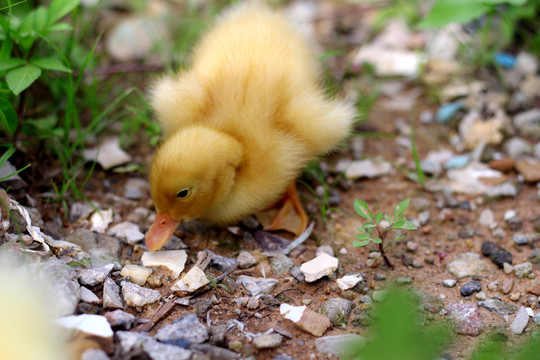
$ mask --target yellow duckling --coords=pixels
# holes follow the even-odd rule
[[[294,209],[302,219],[297,232],[304,231],[308,221],[296,194],[295,179],[301,171],[315,156],[329,151],[349,133],[355,114],[353,107],[343,101],[327,98],[320,84],[320,70],[312,50],[305,39],[282,16],[263,5],[251,2],[234,7],[224,14],[216,26],[204,36],[194,51],[191,68],[175,76],[162,78],[154,87],[152,93],[152,104],[166,137],[157,150],[150,167],[151,194],[157,210],[157,216],[146,237],[146,244],[149,250],[157,250],[165,244],[181,222],[197,218],[218,224],[230,224],[258,211],[268,208],[283,198],[283,206],[268,229],[278,229],[286,213]]]

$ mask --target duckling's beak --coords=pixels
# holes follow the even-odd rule
[[[145,242],[147,247],[150,251],[154,251],[159,249],[165,245],[173,234],[179,225],[180,225],[181,221],[173,220],[171,216],[167,213],[160,213],[157,214],[154,222],[151,226],[146,236]]]

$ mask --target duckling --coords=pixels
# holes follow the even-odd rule
[[[152,198],[157,211],[156,218],[146,237],[146,245],[149,250],[157,250],[165,244],[181,222],[197,219],[218,224],[230,224],[279,202],[282,206],[267,229],[276,230],[289,211],[296,211],[301,220],[296,233],[300,233],[306,228],[308,220],[296,193],[295,180],[303,168],[318,155],[327,153],[349,134],[355,115],[353,106],[342,100],[328,98],[320,83],[321,72],[314,53],[308,42],[282,15],[259,3],[249,2],[234,7],[223,14],[217,25],[204,36],[193,52],[191,68],[171,77],[162,77],[151,90],[151,103],[164,132],[165,140],[158,147],[150,166],[149,177]]]

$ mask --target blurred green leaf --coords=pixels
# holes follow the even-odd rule
[[[41,69],[35,66],[31,65],[27,65],[22,67],[17,68],[8,72],[6,76],[6,79],[8,86],[12,92],[16,95],[20,94],[24,90],[30,86],[41,74]]]
[[[14,145],[10,145],[6,151],[4,152],[0,158],[0,167],[14,154],[15,150],[16,149],[12,146]]]
[[[450,23],[456,22],[459,23],[467,23],[485,14],[491,7],[480,1],[476,0],[438,0],[434,5],[428,15],[419,22],[418,27],[422,29],[436,28],[440,28]]]
[[[48,32],[68,31],[74,30],[73,29],[73,27],[67,23],[61,22],[62,23],[57,23],[52,25],[48,28]]]
[[[358,241],[354,240],[352,246],[355,247],[361,247],[367,245],[372,241],[368,240]]]
[[[394,210],[394,217],[398,217],[404,213],[408,207],[410,202],[410,200],[408,199],[406,199],[397,204]]]
[[[384,213],[380,212],[375,215],[375,222],[376,224],[380,223],[384,216]]]
[[[407,230],[417,230],[416,224],[415,226],[411,221],[407,220],[406,220],[403,226],[400,227],[400,229]]]
[[[373,221],[373,216],[371,212],[368,207],[368,206],[366,202],[362,200],[356,199],[353,204],[355,210],[359,215],[368,220]]]
[[[49,7],[48,25],[52,25],[62,18],[70,12],[80,4],[80,0],[53,0]]]
[[[0,60],[0,71],[2,71],[9,70],[24,64],[26,63],[25,60],[17,58],[9,58],[4,60]]]
[[[50,57],[48,58],[38,59],[32,62],[32,64],[37,66],[43,69],[64,72],[71,73],[71,69],[64,65],[60,59],[54,57]]]
[[[0,119],[7,129],[10,135],[13,135],[17,127],[18,118],[15,110],[9,101],[3,98],[0,98]]]

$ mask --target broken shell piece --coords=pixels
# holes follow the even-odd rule
[[[87,149],[83,150],[83,157],[88,161],[95,161],[98,163],[106,170],[118,165],[131,161],[131,156],[122,150],[119,145],[119,137],[110,137],[103,140],[101,144],[97,148]]]
[[[206,285],[210,282],[203,270],[198,267],[194,266],[184,276],[184,277],[174,284],[171,288],[171,290],[176,291],[192,292]]]
[[[343,290],[347,290],[352,288],[361,281],[363,280],[363,276],[360,274],[353,274],[351,275],[347,275],[341,278],[336,280],[336,282],[339,288]]]
[[[108,234],[114,236],[124,239],[129,245],[133,245],[140,241],[146,236],[142,233],[137,225],[131,222],[123,222],[116,225],[109,229]]]
[[[168,251],[146,252],[143,253],[141,260],[143,266],[163,266],[168,268],[173,274],[177,278],[184,269],[187,258],[187,254],[185,250],[170,250]]]
[[[279,282],[275,279],[271,278],[258,278],[244,275],[240,275],[236,283],[241,283],[251,296],[255,296],[261,294],[269,294]]]
[[[312,282],[317,280],[323,277],[332,275],[338,266],[338,259],[327,254],[323,253],[315,258],[301,265],[300,270],[304,274],[306,282]]]
[[[151,274],[153,270],[138,265],[128,264],[123,267],[120,273],[121,276],[126,277],[130,276],[132,282],[138,285],[143,286],[148,278]]]
[[[100,233],[104,233],[112,221],[113,213],[112,208],[107,210],[103,210],[93,213],[90,219],[92,225],[90,230],[96,232]]]
[[[74,315],[63,317],[57,319],[57,323],[61,326],[68,329],[77,330],[83,332],[87,334],[96,336],[104,338],[112,338],[114,334],[106,317],[100,315],[86,314],[81,315]]]
[[[285,303],[280,305],[280,312],[284,317],[284,318],[292,321],[303,330],[315,336],[322,336],[331,325],[330,319],[327,317],[310,309],[305,306],[293,306]]]

